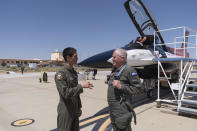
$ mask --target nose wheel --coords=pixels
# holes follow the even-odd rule
[[[152,98],[153,96],[153,89],[149,89],[147,92],[147,96],[148,98]]]

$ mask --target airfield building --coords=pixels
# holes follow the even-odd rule
[[[5,59],[0,59],[0,66],[20,66],[22,65],[27,66],[31,63],[32,63],[43,66],[50,65],[62,65],[63,61],[64,61],[62,52],[59,52],[57,49],[56,51],[51,53],[51,59],[49,60],[33,59],[9,59],[3,58]]]
[[[60,53],[57,49],[56,51],[51,53],[51,60],[54,61],[64,61],[63,55],[61,51]]]

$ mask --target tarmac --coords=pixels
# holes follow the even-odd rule
[[[16,73],[16,74],[0,74],[0,131],[56,131],[57,126],[57,105],[59,100],[59,96],[55,85],[54,78],[54,73],[48,73],[48,83],[39,83],[40,73],[24,73],[24,75]],[[156,102],[152,100],[135,107],[135,109],[137,116],[137,125],[132,124],[132,130],[135,131],[197,131],[197,117],[188,115],[184,116],[178,114],[176,110],[177,106],[166,104],[162,104],[161,108],[156,108]],[[105,75],[110,72],[98,72],[98,75],[96,76],[96,80],[87,80],[94,84],[94,89],[84,89],[84,91],[81,95],[82,107],[82,115],[80,118],[80,131],[111,131],[110,119],[108,114],[107,93],[107,86],[104,82]]]

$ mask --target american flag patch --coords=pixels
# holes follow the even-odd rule
[[[58,73],[56,78],[58,79],[56,80],[62,80],[62,78],[63,78],[61,73]]]

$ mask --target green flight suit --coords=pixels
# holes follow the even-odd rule
[[[57,110],[58,114],[57,121],[57,131],[79,131],[79,114],[78,112],[81,107],[80,93],[84,92],[83,91],[82,85],[78,84],[78,79],[77,72],[66,65],[63,70],[58,71],[55,76],[55,81],[57,89],[59,93],[60,98]]]
[[[139,93],[143,92],[142,86],[139,78],[136,71],[131,67],[127,65],[123,65],[120,69],[113,69],[108,82],[108,97],[107,95],[108,101],[110,114],[111,122],[112,126],[114,131],[131,131],[131,119],[133,115],[135,119],[135,112],[133,111],[132,104],[132,96]],[[112,83],[114,81],[112,80],[117,80],[117,76],[119,81],[120,79],[121,85],[121,89],[118,89],[114,87]]]

